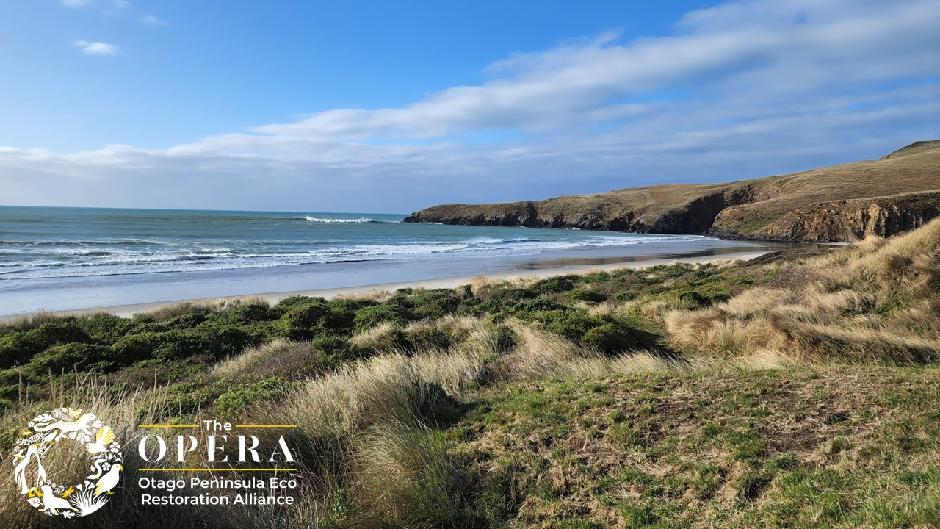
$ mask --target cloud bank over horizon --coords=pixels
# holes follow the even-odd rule
[[[164,148],[114,145],[74,153],[0,145],[0,183],[6,191],[1,203],[110,206],[304,210],[406,211],[439,202],[512,200],[661,183],[719,181],[758,176],[877,156],[913,141],[940,137],[940,4],[932,0],[895,3],[860,0],[729,2],[685,14],[668,34],[625,41],[614,31],[540,51],[513,53],[490,64],[483,83],[449,87],[402,106],[382,108],[338,108],[310,114],[288,122],[263,124]],[[114,54],[105,42],[74,43],[86,53]]]

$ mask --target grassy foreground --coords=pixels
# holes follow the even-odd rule
[[[185,306],[127,319],[106,315],[61,318],[42,315],[0,328],[0,447],[4,466],[19,429],[36,413],[62,404],[93,410],[113,426],[127,448],[123,486],[99,514],[65,523],[72,527],[571,527],[940,527],[940,221],[890,240],[874,239],[843,249],[792,252],[745,263],[694,266],[680,265],[560,277],[525,283],[480,283],[453,290],[406,290],[381,298],[323,299],[291,298],[276,305]],[[299,506],[140,508],[136,486],[138,424],[203,418],[298,424],[287,436],[301,450]],[[0,524],[5,527],[56,527],[55,520],[36,513],[21,500],[10,479],[0,486]]]

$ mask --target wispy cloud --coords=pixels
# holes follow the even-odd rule
[[[16,203],[82,203],[86,196],[103,205],[317,208],[400,210],[439,201],[509,199],[673,181],[705,181],[747,177],[875,156],[913,140],[940,137],[940,66],[940,4],[932,0],[887,3],[873,0],[735,1],[686,14],[668,35],[626,41],[611,33],[541,51],[513,54],[492,64],[485,83],[451,87],[405,105],[385,108],[339,108],[311,114],[295,121],[266,124],[164,149],[117,146],[70,154],[40,150],[0,149],[0,186],[13,192]]]
[[[70,7],[74,8],[79,7],[83,7],[87,6],[91,4],[90,0],[60,0],[60,4],[66,7]]]
[[[148,25],[158,27],[163,27],[168,25],[168,23],[160,18],[152,14],[148,14],[140,17],[140,21]]]
[[[119,50],[118,46],[107,42],[95,42],[84,40],[76,40],[73,44],[85,54],[90,55],[115,55]]]

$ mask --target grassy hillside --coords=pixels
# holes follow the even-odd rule
[[[302,484],[298,507],[154,508],[137,506],[136,469],[144,465],[134,450],[126,450],[124,485],[100,514],[68,523],[76,527],[473,527],[847,527],[940,527],[940,270],[940,224],[939,220],[908,234],[837,249],[794,250],[739,264],[677,265],[508,283],[481,282],[453,290],[402,290],[386,297],[345,299],[290,298],[273,307],[259,302],[207,307],[185,306],[128,319],[104,315],[62,318],[42,316],[0,328],[1,446],[4,466],[19,428],[38,411],[69,404],[98,412],[131,448],[144,433],[136,424],[209,418],[299,425],[287,435],[303,452],[296,477]],[[54,521],[25,506],[10,481],[0,486],[0,523],[12,527],[54,527]]]
[[[454,224],[515,225],[669,233],[712,233],[729,237],[782,240],[843,241],[859,239],[871,234],[887,236],[920,226],[940,213],[940,140],[912,144],[881,159],[833,166],[798,173],[717,185],[668,185],[619,190],[601,194],[561,197],[540,201],[482,205],[446,205],[433,207],[413,213],[406,221]]]

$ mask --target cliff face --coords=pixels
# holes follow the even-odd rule
[[[805,241],[826,242],[859,240],[871,235],[885,237],[920,227],[928,223],[931,219],[940,216],[940,192],[906,194],[868,199],[858,199],[818,203],[792,211],[763,225],[753,225],[746,233],[746,238],[776,241]],[[741,208],[731,207],[719,213],[709,233],[714,236],[730,238],[742,238],[740,226],[748,223],[747,212]]]
[[[436,206],[413,213],[404,221],[467,225],[545,227],[675,234],[681,233],[710,234],[723,237],[788,241],[851,241],[871,234],[886,236],[918,227],[940,214],[940,141],[914,143],[879,160],[846,164],[786,175],[718,185],[670,185],[620,190],[601,194],[561,197],[540,201],[529,201],[501,204]]]

